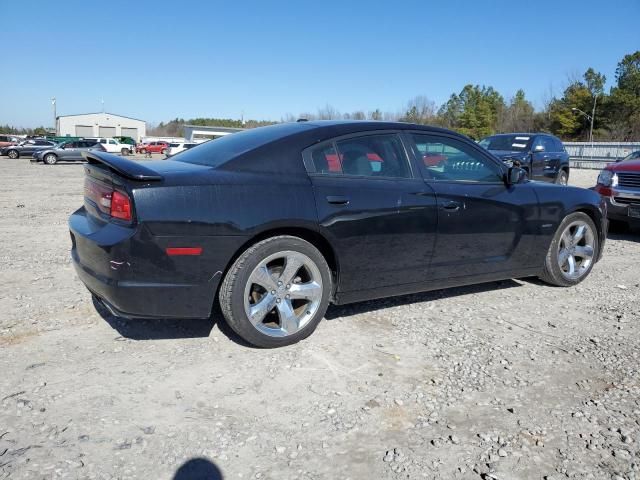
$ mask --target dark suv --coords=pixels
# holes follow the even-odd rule
[[[547,134],[513,133],[515,134],[502,134],[490,136],[483,139],[478,143],[483,147],[505,162],[520,166],[526,170],[531,179],[556,183],[566,185],[568,181],[570,169],[569,164],[569,156],[560,140],[554,136]]]

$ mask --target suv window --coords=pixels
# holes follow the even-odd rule
[[[451,138],[425,134],[410,134],[414,142],[415,152],[425,179],[439,181],[453,181],[495,183],[502,183],[503,172],[497,164],[474,149],[460,141]]]
[[[555,146],[555,151],[558,152],[564,152],[564,146],[562,142],[562,141],[557,138],[553,137],[553,139]]]
[[[542,138],[542,144],[545,148],[546,153],[547,152],[557,152],[556,143],[553,138],[545,136],[543,137]]]
[[[325,144],[312,150],[311,158],[316,173],[351,175],[357,176],[411,178],[410,168],[399,138],[396,134],[381,134],[379,135],[370,135],[345,139],[336,142],[336,147],[332,144]]]

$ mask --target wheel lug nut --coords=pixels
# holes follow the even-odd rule
[[[290,289],[291,285],[289,284],[287,284],[286,287],[288,289]]]
[[[271,293],[273,295],[275,295],[276,291],[274,290],[272,290]]]
[[[289,293],[288,295],[287,293],[286,298],[289,299],[290,297]]]
[[[278,286],[281,286],[282,284],[282,282],[280,281],[278,281]]]
[[[276,300],[277,303],[280,303],[281,301],[280,297],[279,299],[278,297]]]

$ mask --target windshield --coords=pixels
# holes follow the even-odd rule
[[[634,160],[640,159],[640,151],[635,151],[637,152],[633,152],[622,159],[621,161],[625,161]]]
[[[186,150],[180,154],[180,159],[176,158],[176,161],[205,165],[213,167],[217,167],[244,153],[248,152],[262,146],[285,137],[293,133],[301,131],[303,125],[292,123],[284,123],[265,127],[261,127],[227,135],[217,139],[208,141],[193,148]]]
[[[497,135],[495,136],[487,137],[480,141],[479,145],[488,150],[495,151],[529,151],[532,141],[532,137],[524,135]]]

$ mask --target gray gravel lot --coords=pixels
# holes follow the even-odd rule
[[[216,321],[122,321],[97,310],[70,265],[67,216],[82,203],[83,173],[81,165],[32,166],[26,158],[13,161],[3,157],[0,190],[0,352],[0,478],[31,479],[170,479],[188,459],[203,457],[214,463],[226,479],[388,479],[421,478],[454,479],[640,479],[640,236],[613,232],[606,246],[605,257],[585,282],[572,289],[551,288],[535,280],[513,280],[330,308],[315,334],[301,344],[277,350],[258,350],[241,345]],[[591,187],[598,172],[573,170],[571,183]]]

